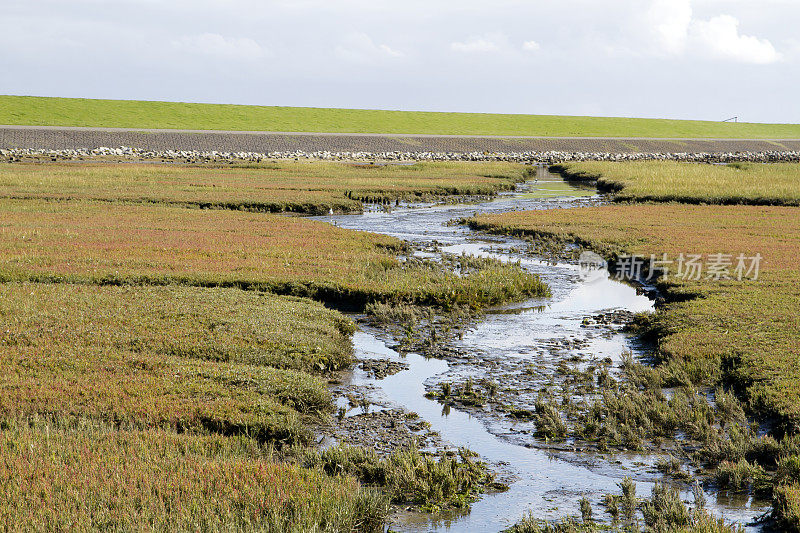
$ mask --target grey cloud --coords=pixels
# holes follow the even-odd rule
[[[459,111],[613,115],[716,119],[737,115],[747,120],[800,122],[793,89],[800,81],[800,50],[792,21],[800,19],[800,2],[783,0],[561,0],[499,0],[490,3],[476,0],[342,0],[335,2],[316,0],[115,0],[6,0],[0,26],[0,93],[142,99],[187,100],[274,105],[357,107]]]

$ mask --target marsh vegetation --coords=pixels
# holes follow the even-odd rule
[[[122,529],[145,523],[154,528],[197,529],[379,531],[394,503],[434,512],[471,507],[481,493],[498,489],[489,465],[467,450],[431,453],[412,446],[383,453],[356,447],[312,448],[312,428],[334,420],[335,406],[328,387],[353,365],[353,321],[330,307],[360,311],[405,350],[444,356],[478,312],[492,305],[551,294],[546,284],[516,263],[445,252],[435,243],[436,259],[421,258],[409,244],[389,236],[349,230],[319,221],[254,211],[322,211],[361,209],[361,202],[496,193],[531,174],[522,165],[419,165],[391,168],[283,163],[276,168],[199,168],[184,166],[9,165],[0,184],[0,304],[1,472],[16,498],[0,510],[5,522]],[[474,228],[547,242],[547,250],[592,248],[613,261],[625,253],[761,253],[765,259],[759,280],[658,280],[665,302],[656,314],[637,316],[629,327],[657,344],[652,359],[623,358],[622,363],[566,358],[552,368],[552,380],[525,409],[505,403],[507,384],[488,375],[448,380],[429,390],[430,398],[465,409],[496,409],[511,419],[532,423],[538,442],[604,452],[668,450],[653,467],[680,485],[702,484],[772,499],[776,524],[797,529],[800,459],[798,439],[798,270],[795,261],[800,242],[797,207],[660,204],[605,206],[479,216],[469,222]],[[547,524],[530,517],[516,526],[518,531],[582,531],[609,527],[723,532],[734,530],[701,508],[702,490],[690,510],[669,486],[656,485],[650,498],[639,499],[630,480],[604,499],[607,514],[586,496],[580,502],[581,518]],[[690,178],[675,179],[676,190],[689,187]],[[570,341],[564,350],[585,349]]]
[[[477,307],[546,292],[545,286],[513,265],[490,264],[463,277],[436,262],[401,258],[406,245],[397,238],[363,232],[355,232],[302,218],[248,212],[188,209],[173,206],[124,204],[112,207],[100,202],[54,202],[39,200],[0,200],[3,217],[3,230],[0,234],[0,280],[70,283],[157,285],[177,284],[204,287],[236,287],[311,298],[357,309],[374,300],[387,300],[444,306],[463,305]]]
[[[795,205],[800,175],[798,165],[741,165],[734,167],[651,163],[643,164],[584,164],[567,166],[568,172],[590,177],[614,189],[620,200],[690,200],[694,203],[776,203],[782,206],[653,204],[639,203],[545,212],[521,212],[477,217],[469,222],[474,228],[547,240],[553,247],[574,245],[599,252],[616,265],[623,254],[639,254],[644,257],[685,254],[763,255],[758,280],[716,279],[704,274],[693,280],[654,273],[665,302],[657,313],[638,319],[638,332],[658,343],[654,369],[627,363],[627,390],[609,393],[578,417],[581,437],[591,440],[611,434],[633,449],[642,445],[642,435],[666,437],[678,430],[687,442],[698,441],[688,448],[714,472],[717,483],[732,490],[761,491],[772,495],[776,519],[785,527],[797,529],[797,476],[780,474],[796,463],[797,436],[800,431],[800,376],[797,365],[800,327],[797,252],[800,247],[800,212]],[[676,391],[668,398],[660,391],[667,386]],[[770,429],[765,436],[755,421]]]
[[[365,203],[391,205],[403,201],[443,200],[448,197],[489,197],[514,188],[515,184],[528,178],[532,167],[510,163],[433,163],[420,162],[410,165],[385,165],[319,162],[275,161],[237,165],[203,164],[187,165],[119,164],[77,161],[57,164],[0,164],[0,198],[64,200],[90,200],[121,203],[142,203],[204,208],[264,212],[287,212],[307,214],[326,214],[330,212],[361,212]]]
[[[797,177],[799,165],[791,163],[776,164],[734,163],[718,165],[661,161],[623,163],[597,162],[563,163],[550,167],[570,180],[594,184],[602,191],[611,192],[615,201],[637,201],[676,202],[702,204],[784,205],[800,206],[800,181]]]
[[[47,165],[2,167],[5,199],[0,200],[0,364],[4,372],[0,384],[0,474],[11,492],[0,513],[5,524],[44,528],[213,530],[380,531],[392,501],[436,509],[467,506],[492,482],[486,466],[467,452],[434,458],[411,448],[385,458],[364,455],[377,475],[332,466],[332,452],[311,451],[313,428],[330,420],[335,410],[328,386],[353,365],[353,321],[330,307],[359,310],[409,307],[427,315],[470,314],[487,305],[548,292],[543,282],[514,265],[464,259],[441,262],[413,258],[406,243],[391,237],[342,229],[316,221],[261,212],[249,202],[280,206],[276,210],[298,210],[286,198],[308,196],[300,211],[319,212],[336,196],[349,209],[360,209],[361,202],[434,197],[450,194],[493,194],[525,176],[521,165],[485,167],[450,165],[392,169],[286,163],[276,168],[214,169],[183,166]],[[349,457],[364,451],[341,451]]]

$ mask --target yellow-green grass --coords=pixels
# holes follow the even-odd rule
[[[231,289],[208,289],[188,287],[119,287],[60,284],[0,283],[0,314],[4,323],[0,336],[0,417],[44,415],[68,419],[100,419],[124,428],[170,428],[183,431],[249,435],[259,441],[281,443],[305,442],[309,436],[303,422],[313,421],[333,409],[325,381],[302,370],[320,371],[327,363],[341,367],[349,358],[349,325],[341,317],[313,302]]]
[[[624,252],[659,257],[665,252],[674,260],[680,254],[730,254],[763,255],[758,281],[678,281],[673,278],[661,285],[674,300],[656,314],[652,324],[660,335],[660,349],[666,357],[684,362],[697,381],[723,379],[736,383],[746,395],[753,413],[778,419],[783,429],[795,432],[800,430],[800,271],[797,254],[800,249],[800,209],[791,207],[737,206],[697,206],[673,204],[634,204],[563,210],[519,212],[479,216],[471,222],[473,227],[504,233],[522,234],[579,243],[611,257]]]
[[[115,430],[103,424],[86,421],[68,425],[45,420],[31,421],[10,420],[4,423],[0,438],[0,483],[5,493],[0,507],[0,522],[6,531],[249,531],[292,532],[325,531],[346,533],[380,531],[387,512],[386,500],[349,477],[332,477],[316,470],[307,470],[291,464],[276,462],[269,451],[248,438],[190,435],[158,430]]]
[[[793,533],[800,532],[800,482],[776,488],[775,505],[774,513],[778,522],[779,527],[784,531]]]
[[[717,204],[800,205],[800,164],[762,164],[740,163],[725,165],[650,161],[625,163],[607,162],[592,162],[566,163],[554,165],[553,169],[572,179],[593,182],[602,190],[613,192],[617,201],[676,201],[688,203]]]
[[[0,199],[0,280],[98,283],[171,284],[175,283],[202,286],[231,286],[267,290],[278,293],[307,296],[340,305],[361,306],[372,300],[396,300],[445,306],[463,304],[477,307],[548,292],[544,283],[516,266],[496,264],[466,276],[459,276],[435,264],[402,263],[395,255],[403,243],[392,237],[353,231],[307,219],[249,212],[189,209],[170,206]]]
[[[239,363],[318,373],[349,368],[353,352],[350,337],[355,325],[341,314],[311,300],[235,289],[170,286],[155,287],[0,283],[0,313],[5,326],[0,333],[0,347],[32,344],[44,347],[54,340],[79,348],[100,347],[225,363]]]
[[[239,168],[195,167],[180,165],[78,163],[62,164],[0,164],[0,198],[87,199],[110,201],[153,202],[194,206],[274,212],[286,211],[308,213],[348,212],[361,210],[363,202],[425,199],[447,195],[493,195],[500,191],[511,190],[516,182],[524,181],[529,168],[519,164],[501,163],[471,163],[467,162],[419,163],[412,165],[360,165],[320,162],[278,162]]]
[[[24,125],[221,130],[356,133],[374,133],[472,135],[560,136],[713,138],[753,138],[792,139],[800,138],[800,125],[785,124],[729,123],[708,121],[508,114],[422,112],[232,105],[166,102],[81,99],[15,96],[0,96],[0,124]]]

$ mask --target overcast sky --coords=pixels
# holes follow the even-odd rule
[[[0,94],[163,100],[270,105],[710,119],[719,120],[736,115],[746,122],[800,122],[800,0],[170,0],[0,0]]]

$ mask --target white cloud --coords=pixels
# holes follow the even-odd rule
[[[531,40],[527,41],[525,41],[522,46],[523,50],[528,51],[536,51],[540,50],[541,47],[539,43],[535,41]]]
[[[692,0],[654,0],[647,11],[646,18],[658,53],[676,56],[686,54],[697,55],[746,63],[767,64],[779,61],[783,58],[768,39],[739,34],[740,20],[730,15],[719,15],[707,20],[693,18]]]
[[[351,33],[346,36],[335,49],[335,54],[340,58],[349,61],[359,63],[376,63],[403,57],[403,53],[392,48],[385,44],[376,44],[371,37],[364,33]]]
[[[214,33],[205,33],[200,35],[184,36],[171,42],[176,49],[193,54],[199,54],[227,59],[254,60],[262,58],[268,55],[266,50],[252,38],[230,38]]]
[[[495,52],[501,50],[507,42],[507,38],[500,34],[487,34],[479,37],[473,37],[466,41],[462,42],[452,42],[450,45],[451,50],[459,52],[469,53],[476,52]]]
[[[692,22],[692,13],[691,0],[655,0],[648,11],[647,17],[654,31],[657,44],[664,53],[675,54],[683,52],[686,46],[690,26]]]
[[[722,58],[746,63],[763,64],[768,64],[781,61],[782,57],[769,40],[756,38],[758,37],[739,34],[739,20],[729,15],[719,15],[707,21],[694,21],[691,28],[692,34],[711,55]]]

